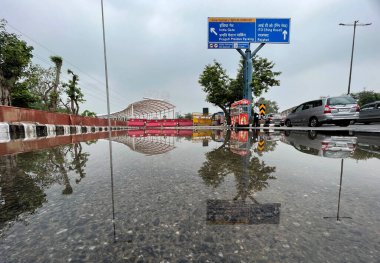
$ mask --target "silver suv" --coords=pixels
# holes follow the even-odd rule
[[[358,119],[359,115],[360,108],[356,102],[352,97],[348,96],[341,96],[337,97],[329,97],[307,102],[302,104],[298,106],[287,116],[285,121],[285,125],[289,127],[293,125],[307,125],[311,127],[316,127],[321,125],[325,123],[332,123],[341,126],[348,126],[351,121],[355,121]]]

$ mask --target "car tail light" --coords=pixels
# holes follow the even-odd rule
[[[328,142],[322,142],[322,147],[321,148],[322,150],[326,150],[328,148],[329,144]]]
[[[360,112],[360,107],[361,106],[357,105],[355,106],[356,112]]]
[[[331,107],[327,105],[325,105],[324,110],[324,114],[329,113],[331,113],[331,110],[336,108],[332,107]]]

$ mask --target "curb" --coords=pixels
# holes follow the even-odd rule
[[[89,126],[67,125],[36,124],[32,123],[10,123],[0,122],[0,142],[7,142],[11,140],[18,139],[32,139],[42,137],[52,137],[62,135],[83,134],[99,132],[108,131],[108,126]],[[128,129],[127,126],[113,126],[110,130],[124,130]]]

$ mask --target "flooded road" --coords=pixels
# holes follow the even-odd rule
[[[257,131],[174,131],[125,131],[112,138],[112,174],[110,168],[108,141],[102,137],[82,142],[70,138],[72,143],[48,148],[55,142],[34,143],[23,141],[2,143],[0,160],[0,262],[248,262],[377,262],[380,257],[380,137],[369,134],[350,134],[331,132],[292,131],[265,133]]]

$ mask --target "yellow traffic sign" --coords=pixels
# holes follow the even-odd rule
[[[266,108],[265,104],[260,104],[259,111],[261,116],[262,114],[262,116],[266,114],[265,113]]]

